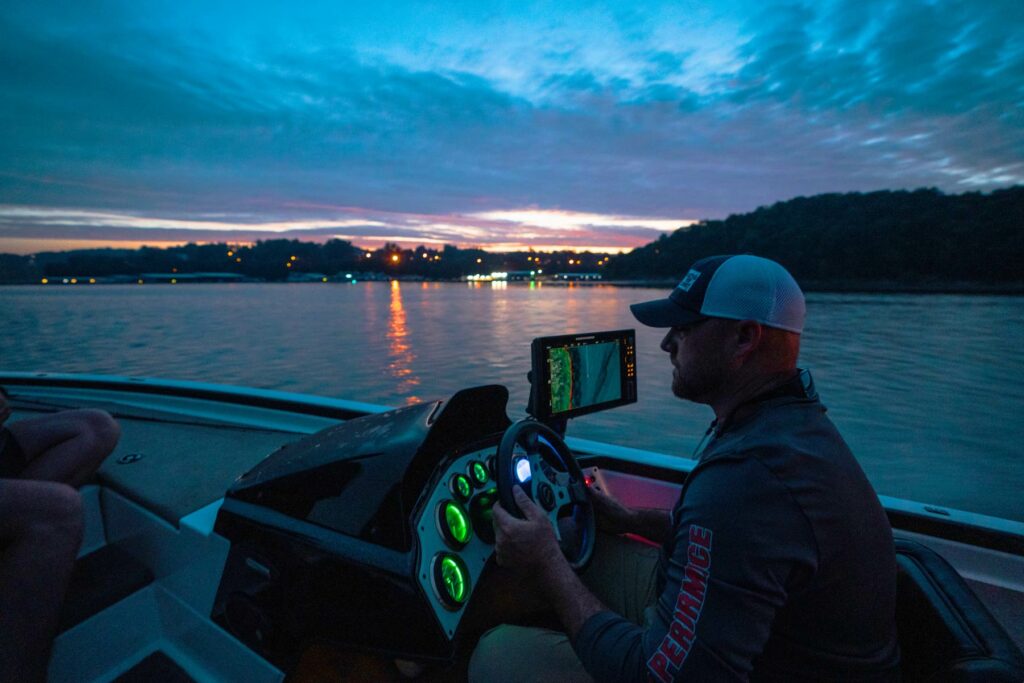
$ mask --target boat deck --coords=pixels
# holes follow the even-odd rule
[[[228,543],[211,531],[224,490],[239,476],[283,444],[336,422],[329,417],[290,414],[263,408],[216,409],[199,401],[161,397],[130,396],[121,401],[113,392],[14,390],[12,421],[72,407],[101,408],[114,414],[122,428],[122,440],[98,473],[95,484],[83,489],[88,522],[82,557],[107,549],[109,557],[82,571],[74,590],[94,600],[92,608],[68,597],[81,613],[69,620],[55,647],[50,680],[114,681],[171,666],[183,667],[185,680],[280,681],[284,676],[209,620],[218,577],[227,555]],[[954,565],[1017,643],[1024,650],[1024,557],[948,542],[895,531],[930,545]],[[293,680],[340,680],[356,675],[376,680],[402,680],[390,662],[372,656],[312,646],[291,676]],[[459,680],[458,670],[431,675],[426,680]],[[111,586],[101,586],[99,577],[105,577]],[[97,601],[96,592],[109,593]]]

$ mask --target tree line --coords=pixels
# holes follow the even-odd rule
[[[1024,185],[985,194],[976,192],[949,196],[935,189],[836,194],[800,197],[721,220],[709,220],[681,229],[609,262],[607,277],[622,279],[680,279],[694,260],[716,254],[751,253],[771,258],[783,264],[799,282],[813,287],[913,289],[920,288],[969,288],[973,285],[1019,289],[1024,282]]]
[[[250,245],[212,244],[194,244],[165,248],[143,247],[137,250],[115,249],[98,249],[40,253],[29,256],[0,254],[0,283],[33,283],[44,278],[138,276],[145,274],[231,273],[258,280],[281,281],[295,274],[318,274],[331,277],[346,273],[357,277],[368,274],[387,277],[420,277],[426,279],[455,279],[474,274],[488,274],[495,271],[594,271],[608,264],[604,254],[564,252],[544,253],[531,252],[493,253],[474,248],[462,249],[455,246],[406,248],[390,243],[376,249],[363,249],[346,240],[334,239],[322,244],[295,240],[276,239],[260,241]]]

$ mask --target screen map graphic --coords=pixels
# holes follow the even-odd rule
[[[620,346],[618,341],[551,348],[548,352],[550,387],[551,413],[557,413],[621,399]]]

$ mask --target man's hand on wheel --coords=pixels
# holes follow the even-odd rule
[[[536,570],[552,562],[564,559],[554,534],[552,524],[542,510],[517,485],[513,487],[513,494],[516,503],[524,515],[524,519],[516,519],[497,502],[493,509],[493,519],[496,536],[495,550],[497,561],[499,565],[519,570]]]

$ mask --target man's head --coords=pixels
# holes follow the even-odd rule
[[[678,397],[713,405],[760,378],[773,376],[795,368],[805,315],[805,297],[794,279],[782,266],[771,260],[749,255],[709,257],[696,262],[668,298],[631,305],[632,314],[643,324],[654,327],[669,328],[661,347],[670,354],[673,367],[673,391]]]

